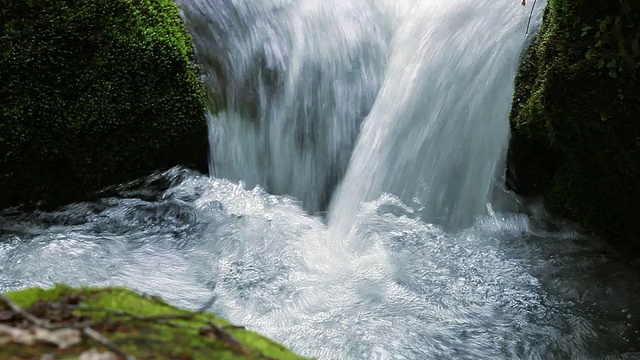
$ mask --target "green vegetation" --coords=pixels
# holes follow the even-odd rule
[[[174,308],[155,298],[145,297],[122,288],[94,289],[88,288],[74,289],[59,285],[52,289],[45,290],[36,288],[10,293],[6,296],[17,305],[23,308],[38,321],[49,321],[49,328],[83,329],[88,326],[107,339],[117,349],[138,359],[303,359],[282,346],[243,328],[232,326],[210,314],[190,312]],[[0,347],[0,359],[32,359],[44,354],[52,354],[61,359],[68,358],[93,348],[99,351],[115,351],[87,336],[83,336],[64,350],[50,344],[40,342],[30,345],[21,344],[19,338]],[[12,311],[10,304],[0,302],[0,326],[10,326],[14,329],[26,329],[36,326],[24,316]]]
[[[539,34],[523,60],[516,83],[516,90],[511,120],[513,136],[509,154],[510,182],[517,191],[525,195],[544,195],[547,208],[554,214],[576,222],[591,231],[624,247],[640,245],[640,122],[640,2],[633,0],[598,1],[592,0],[549,0]]]
[[[0,207],[43,200],[51,205],[79,199],[104,186],[118,183],[145,175],[151,171],[180,164],[206,169],[207,133],[204,119],[205,97],[199,77],[199,70],[193,62],[191,38],[185,31],[175,4],[170,0],[2,0],[0,15]]]

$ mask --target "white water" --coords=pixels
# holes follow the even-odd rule
[[[345,171],[360,125],[373,103],[382,79],[386,63],[388,39],[391,35],[389,14],[378,13],[367,1],[318,0],[308,1],[278,0],[242,1],[220,0],[181,0],[188,29],[193,35],[199,61],[206,66],[213,89],[225,89],[226,99],[221,106],[225,110],[209,118],[213,173],[217,176],[244,182],[250,189],[258,183],[272,193],[293,195],[302,200],[307,210],[314,212],[327,204],[334,186]]]
[[[522,214],[482,215],[472,227],[452,234],[412,216],[412,210],[390,194],[363,205],[345,242],[360,244],[355,252],[335,246],[322,219],[307,215],[293,198],[270,195],[259,188],[249,191],[236,184],[175,169],[120,192],[118,197],[72,205],[55,213],[0,214],[0,292],[31,286],[50,286],[57,281],[77,285],[122,285],[161,297],[176,305],[192,309],[208,310],[283,343],[299,353],[322,359],[599,359],[632,359],[640,357],[640,310],[638,266],[622,261],[597,243],[563,230],[548,233]],[[157,183],[169,183],[167,191],[157,190]]]
[[[209,70],[207,81],[224,87],[224,112],[210,116],[214,179],[177,169],[122,187],[118,197],[71,205],[57,212],[0,213],[0,291],[64,282],[74,285],[122,285],[160,296],[177,306],[210,311],[282,342],[301,354],[327,359],[628,359],[639,357],[640,343],[638,264],[626,263],[600,244],[561,227],[551,232],[523,214],[484,212],[495,179],[500,177],[508,129],[506,118],[516,60],[524,44],[524,26],[528,12],[517,0],[368,0],[184,0],[185,15],[198,49],[198,58]],[[309,214],[328,202],[332,187],[348,172],[330,213],[331,228],[319,217]],[[367,122],[356,145],[364,117]]]
[[[451,0],[447,1],[415,1],[411,13],[400,24],[391,44],[391,56],[381,91],[365,124],[351,160],[346,177],[331,209],[331,223],[346,232],[350,229],[360,203],[376,199],[384,192],[396,194],[406,202],[416,199],[422,204],[421,215],[427,222],[441,224],[450,230],[469,226],[485,211],[495,184],[504,183],[505,160],[509,137],[508,117],[517,65],[525,40],[526,13],[512,1],[490,0],[485,1]]]
[[[424,205],[420,211],[425,220],[442,224],[449,230],[471,225],[477,216],[484,213],[496,183],[501,185],[509,134],[508,115],[517,62],[526,41],[525,26],[529,12],[515,1],[503,0],[451,1],[421,0],[305,0],[216,1],[208,0],[181,1],[187,25],[195,40],[198,57],[208,71],[212,89],[226,94],[225,101],[216,106],[224,110],[210,117],[212,170],[216,176],[244,182],[249,189],[258,184],[275,194],[290,194],[303,201],[305,209],[314,212],[327,205],[334,188],[349,168],[342,189],[334,199],[330,219],[342,236],[351,229],[359,204],[378,198],[384,192],[396,194],[407,203],[418,197]],[[350,154],[366,114],[363,132],[350,162]],[[538,10],[534,23],[540,20]]]

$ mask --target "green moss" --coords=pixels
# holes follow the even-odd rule
[[[74,307],[75,320],[94,323],[93,327],[121,349],[139,359],[303,359],[280,345],[243,328],[235,327],[223,327],[229,323],[210,314],[189,312],[172,307],[156,298],[148,298],[122,288],[109,288],[105,289],[89,288],[75,289],[59,285],[54,288],[45,290],[36,288],[24,290],[7,294],[13,301],[41,319],[56,318],[70,319],[58,310],[70,305]],[[67,350],[55,350],[45,345],[27,346],[16,344],[10,344],[0,348],[0,358],[27,358],[53,352],[62,358],[66,355],[77,354],[92,347],[105,350],[103,346],[85,338],[82,343]],[[224,332],[236,339],[242,346],[236,346],[225,339],[202,330],[210,322],[224,328]],[[154,316],[162,316],[165,320],[155,321],[148,321]],[[122,315],[124,313],[148,320],[144,321]],[[168,326],[165,322],[171,322],[174,326]]]
[[[518,77],[511,120],[513,137],[509,157],[511,181],[517,191],[530,195],[544,194],[548,208],[552,213],[576,222],[599,235],[625,246],[638,246],[640,237],[640,209],[637,205],[640,200],[640,116],[640,3],[634,0],[594,1],[550,0],[546,8],[542,26],[534,43],[522,61]]]
[[[204,93],[199,78],[199,72],[193,60],[191,40],[180,20],[176,6],[171,0],[91,0],[78,2],[69,0],[3,0],[0,12],[0,207],[17,203],[44,200],[52,204],[78,199],[99,188],[142,176],[154,170],[180,164],[206,169],[207,133],[204,118]]]

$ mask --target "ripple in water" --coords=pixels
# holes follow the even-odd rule
[[[566,231],[545,232],[523,214],[499,214],[479,218],[473,227],[451,234],[421,221],[413,208],[386,194],[362,207],[355,227],[346,239],[332,239],[322,218],[307,215],[295,199],[267,194],[259,188],[246,191],[243,186],[177,169],[117,189],[117,197],[71,205],[59,212],[6,213],[0,219],[0,292],[32,286],[50,286],[57,281],[77,285],[122,285],[162,297],[176,306],[211,311],[282,342],[301,354],[327,359],[631,359],[640,356],[637,266],[617,259],[614,253],[595,242]]]

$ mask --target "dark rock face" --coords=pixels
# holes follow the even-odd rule
[[[640,5],[636,0],[597,1],[549,0],[539,35],[523,59],[516,83],[516,90],[511,118],[512,138],[509,154],[509,182],[512,188],[525,195],[544,195],[548,209],[554,214],[576,222],[589,230],[626,248],[640,246],[640,127]]]
[[[193,59],[191,38],[185,31],[174,3],[170,0],[94,0],[78,2],[67,0],[34,1],[4,0],[0,9],[0,207],[40,201],[53,205],[80,199],[104,186],[129,180],[159,169],[179,164],[189,165],[206,171],[208,149],[206,123],[204,119],[205,97]]]

